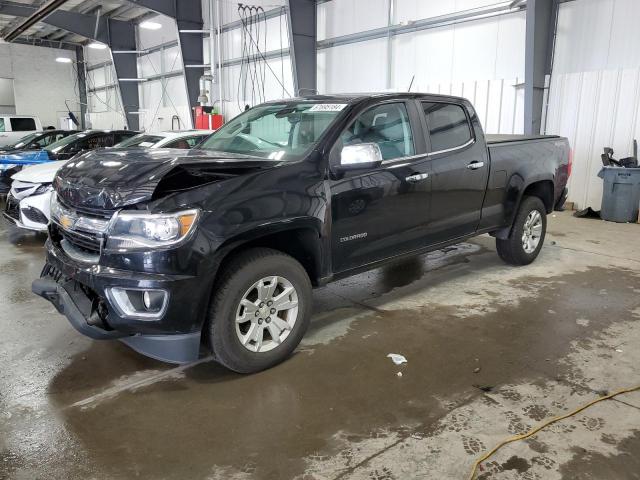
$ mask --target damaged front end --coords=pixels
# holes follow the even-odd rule
[[[92,339],[119,339],[144,355],[171,363],[184,363],[198,359],[202,324],[213,279],[199,277],[203,270],[213,269],[207,235],[197,230],[203,211],[200,202],[215,197],[228,179],[273,166],[275,162],[225,154],[224,158],[204,152],[177,156],[175,151],[150,150],[141,152],[92,152],[69,162],[58,171],[54,183],[56,193],[52,201],[46,264],[39,279],[32,283],[33,292],[51,302],[61,314],[65,315],[76,330]]]

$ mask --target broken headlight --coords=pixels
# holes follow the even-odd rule
[[[161,248],[177,245],[187,238],[194,229],[198,216],[198,210],[193,209],[172,213],[154,214],[122,211],[118,212],[112,222],[107,235],[106,250],[129,250]]]

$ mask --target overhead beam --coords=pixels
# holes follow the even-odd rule
[[[287,0],[290,49],[290,54],[293,73],[293,79],[295,95],[317,93],[317,57],[316,53],[317,39],[316,10],[316,0]]]
[[[4,37],[5,41],[10,42],[14,40],[24,33],[27,30],[37,23],[41,21],[54,12],[69,0],[50,0],[35,11],[17,26],[7,33]]]
[[[26,37],[22,36],[15,39],[12,43],[16,43],[20,44],[50,48],[69,50],[74,51],[80,45],[75,43],[60,41],[55,41],[41,38],[37,37]]]
[[[545,76],[551,72],[551,58],[553,51],[553,40],[555,31],[558,5],[557,0],[528,0],[526,5],[525,62],[524,107],[524,134],[540,134],[542,121],[545,84]]]

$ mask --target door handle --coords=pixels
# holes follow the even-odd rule
[[[484,162],[480,161],[473,161],[467,165],[467,168],[471,170],[476,170],[483,167],[484,166]]]
[[[429,174],[427,173],[423,173],[421,174],[413,174],[409,176],[406,177],[406,181],[413,183],[416,183],[420,181],[428,178]]]

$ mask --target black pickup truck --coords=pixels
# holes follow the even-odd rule
[[[41,276],[32,285],[33,291],[53,303],[81,333],[96,339],[119,339],[146,356],[177,363],[192,361],[207,350],[222,364],[237,372],[255,372],[281,362],[296,348],[309,324],[312,308],[312,287],[409,256],[420,254],[484,233],[494,235],[500,257],[509,264],[524,265],[535,260],[544,242],[547,214],[563,203],[571,167],[568,140],[554,136],[501,136],[486,140],[473,106],[466,99],[436,95],[405,93],[351,96],[316,96],[264,103],[240,114],[190,152],[172,149],[88,152],[66,163],[55,177],[46,263]]]

